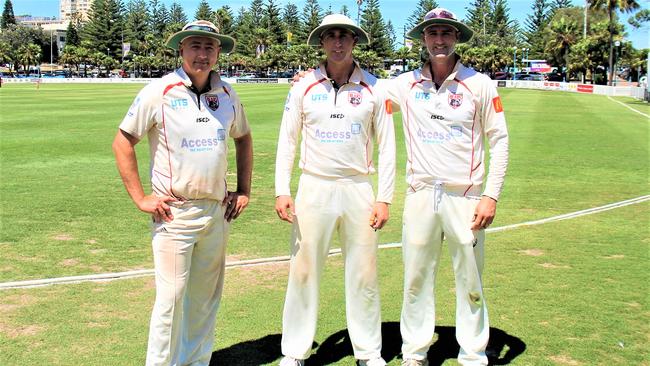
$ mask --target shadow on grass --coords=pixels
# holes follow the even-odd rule
[[[210,366],[227,364],[245,366],[262,365],[277,362],[281,357],[280,346],[281,334],[273,334],[254,340],[239,343],[224,349],[213,352]],[[307,366],[316,366],[333,364],[353,354],[348,332],[344,329],[331,335],[321,344],[313,343],[314,352],[307,362]],[[487,351],[490,365],[507,365],[526,350],[526,344],[520,339],[496,328],[490,328],[490,339]],[[455,336],[455,327],[439,326],[435,328],[438,337],[428,352],[430,366],[441,366],[447,359],[456,359],[459,349]],[[382,335],[383,343],[382,356],[388,362],[400,358],[401,348],[401,336],[398,322],[384,322],[382,326]]]

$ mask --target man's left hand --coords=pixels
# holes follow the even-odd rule
[[[496,207],[497,201],[487,196],[483,196],[480,201],[475,210],[472,222],[471,230],[477,231],[475,230],[485,229],[491,224],[495,216],[496,212]]]
[[[376,202],[373,207],[372,213],[370,219],[370,225],[375,231],[381,229],[389,219],[389,212],[388,203],[382,202]]]
[[[238,192],[228,191],[228,194],[223,201],[222,205],[226,207],[224,218],[229,222],[234,219],[238,218],[239,216],[248,205],[249,201],[248,195]]]

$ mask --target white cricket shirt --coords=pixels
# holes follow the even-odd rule
[[[300,140],[300,156],[299,167],[306,173],[324,178],[339,179],[375,173],[373,161],[373,138],[378,145],[378,184],[377,201],[390,203],[393,197],[395,166],[395,151],[394,128],[390,101],[386,97],[383,88],[376,88],[377,79],[356,65],[348,83],[343,85],[336,91],[326,73],[324,63],[318,68],[304,77],[292,87],[287,98],[279,135],[276,159],[276,174],[275,179],[276,195],[290,195],[290,182],[296,148]]]
[[[151,181],[153,192],[159,195],[168,195],[181,200],[207,199],[222,200],[226,196],[227,146],[227,137],[236,138],[244,136],[250,132],[249,125],[239,98],[230,85],[222,81],[216,72],[210,72],[210,91],[199,96],[188,88],[193,84],[182,68],[148,84],[139,93],[119,127],[123,131],[138,139],[148,136],[151,160]]]
[[[401,106],[407,154],[406,180],[412,192],[432,185],[437,181],[457,188],[466,187],[465,192],[483,185],[486,172],[485,162],[484,139],[488,141],[490,148],[490,162],[489,171],[482,194],[498,200],[503,184],[508,161],[508,134],[501,100],[490,78],[458,62],[452,72],[438,90],[430,78],[424,75],[421,69],[402,74],[384,85],[390,98]]]

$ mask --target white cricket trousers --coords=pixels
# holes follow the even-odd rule
[[[433,340],[435,325],[435,308],[434,291],[436,275],[440,258],[443,235],[448,246],[455,275],[456,293],[456,338],[460,346],[458,362],[463,365],[487,365],[487,358],[485,352],[489,336],[489,326],[487,308],[483,294],[481,278],[483,267],[484,240],[485,234],[483,230],[475,231],[470,230],[474,210],[481,198],[478,189],[468,192],[468,196],[463,196],[465,187],[446,187],[439,183],[434,187],[407,194],[403,217],[404,295],[400,327],[403,341],[402,350],[403,358],[424,359]]]
[[[225,267],[225,251],[228,234],[229,225],[224,219],[224,209],[217,200],[195,200],[170,204],[174,219],[171,223],[154,223],[152,242],[155,272],[156,296],[151,318],[146,365],[187,366],[208,365],[211,357],[217,311],[222,293]]]
[[[355,359],[371,359],[380,357],[381,347],[381,324],[379,291],[377,277],[377,233],[370,227],[370,218],[374,202],[373,189],[367,176],[334,180],[302,174],[295,202],[295,212],[292,236],[290,270],[283,315],[283,330],[281,346],[283,355],[303,360],[309,357],[316,330],[319,296],[319,287],[333,232],[338,232],[341,245],[345,271],[345,289],[347,324]]]

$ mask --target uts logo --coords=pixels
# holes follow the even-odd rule
[[[216,111],[219,107],[219,100],[217,95],[206,95],[205,98],[208,106],[211,110]]]
[[[353,123],[351,126],[351,130],[352,134],[360,134],[361,132],[361,124],[357,123]]]
[[[328,95],[326,94],[314,94],[313,96],[312,94],[311,100],[314,102],[324,102],[328,100]]]
[[[463,96],[464,95],[460,94],[449,93],[448,98],[449,105],[453,108],[456,109],[462,105],[463,100]]]
[[[415,95],[415,100],[426,101],[430,100],[431,98],[431,97],[430,93],[426,92],[416,92]]]
[[[171,107],[175,110],[179,109],[183,109],[188,107],[188,100],[186,99],[172,99],[170,102]]]
[[[350,104],[356,107],[362,103],[362,95],[360,92],[354,91],[349,91],[348,94],[348,100]]]

